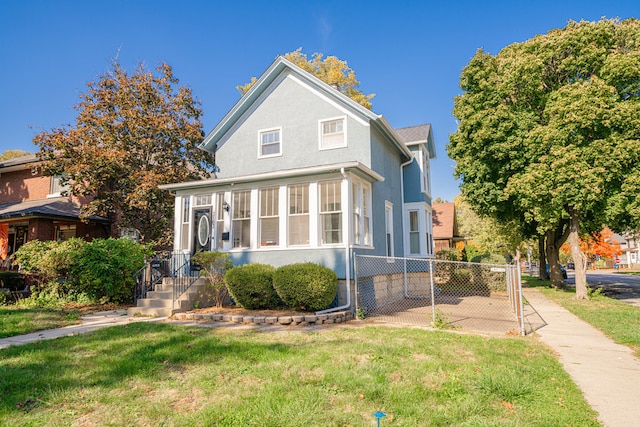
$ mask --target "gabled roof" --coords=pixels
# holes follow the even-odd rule
[[[430,159],[434,159],[436,155],[435,145],[431,126],[429,123],[420,125],[396,129],[397,133],[403,142],[408,146],[420,144],[425,144],[428,149]]]
[[[55,198],[39,199],[13,203],[0,204],[0,219],[6,219],[28,217],[44,217],[64,219],[73,219],[78,220],[80,215],[80,205],[63,196]],[[108,219],[100,216],[92,216],[87,219],[98,222],[108,222]]]
[[[440,204],[432,204],[432,223],[433,239],[453,239],[455,235],[455,207],[454,203],[444,203]]]
[[[320,93],[358,117],[374,126],[405,156],[407,160],[412,158],[411,152],[383,116],[374,113],[311,74],[281,56],[279,56],[235,105],[206,137],[199,147],[204,150],[214,152],[218,143],[234,125],[283,73],[290,73]]]

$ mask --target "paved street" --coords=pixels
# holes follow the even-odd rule
[[[635,306],[640,307],[640,276],[622,274],[618,274],[611,270],[587,271],[587,282],[591,285],[603,288],[607,294],[612,297],[628,303]],[[573,270],[568,270],[568,276],[567,283],[571,285],[575,285],[574,274]]]

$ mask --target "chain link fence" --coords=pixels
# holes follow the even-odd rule
[[[513,333],[525,335],[520,274],[517,265],[473,263],[428,259],[417,259],[356,255],[356,307],[358,315],[374,321],[411,324],[496,333]]]

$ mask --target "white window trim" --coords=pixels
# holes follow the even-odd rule
[[[433,240],[432,225],[430,221],[431,212],[432,212],[431,208],[427,203],[421,202],[417,202],[415,203],[405,203],[404,207],[403,218],[406,225],[403,229],[406,234],[404,237],[404,250],[407,255],[411,257],[419,257],[424,258],[433,256],[433,247],[428,248],[428,236],[431,235],[431,245],[433,246]],[[417,211],[418,215],[418,225],[419,245],[420,253],[412,253],[410,245],[410,211]]]
[[[320,151],[332,150],[335,149],[346,148],[347,146],[348,137],[347,120],[346,116],[340,116],[336,117],[324,119],[318,121],[318,146]],[[335,121],[338,120],[343,120],[343,130],[344,140],[342,145],[338,146],[327,147],[323,147],[323,124],[327,122]]]
[[[282,127],[275,127],[273,128],[259,130],[257,138],[258,140],[257,148],[258,150],[258,159],[270,158],[277,157],[281,157],[283,152],[283,136]],[[262,135],[266,133],[277,132],[275,131],[279,132],[280,139],[279,144],[279,152],[277,153],[265,155],[262,154]]]

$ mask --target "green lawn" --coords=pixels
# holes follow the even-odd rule
[[[616,342],[630,347],[640,358],[640,308],[632,306],[624,302],[601,295],[596,295],[590,300],[575,300],[575,288],[559,289],[549,288],[549,281],[541,281],[530,276],[522,276],[524,284],[531,287],[538,287],[544,295],[603,332]]]
[[[62,309],[25,308],[13,305],[4,306],[0,305],[0,338],[26,334],[33,332],[76,324],[80,322],[80,311],[77,309]]]
[[[381,426],[597,426],[596,415],[548,349],[530,338],[488,338],[447,332],[382,326],[326,328],[317,332],[240,330],[228,328],[202,328],[163,324],[132,323],[86,334],[0,350],[0,426],[82,425],[87,426],[157,425],[172,426],[375,426],[374,411],[386,412]]]

